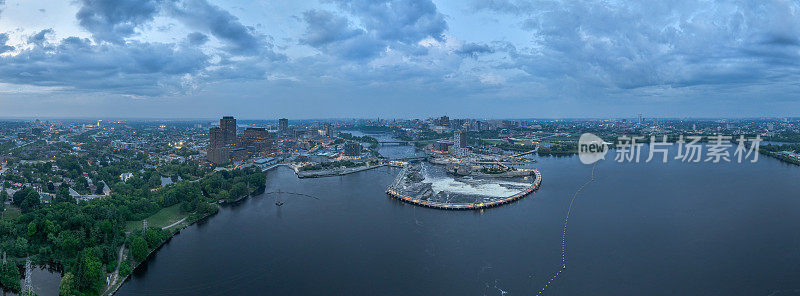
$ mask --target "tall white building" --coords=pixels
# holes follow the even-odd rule
[[[454,153],[458,156],[466,156],[468,152],[467,146],[466,143],[466,136],[463,131],[459,130],[455,130],[454,133],[453,141],[454,143],[453,148]]]

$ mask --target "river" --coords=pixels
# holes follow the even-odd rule
[[[386,167],[345,176],[299,180],[290,169],[279,167],[267,173],[267,192],[277,191],[303,193],[319,198],[283,195],[284,206],[275,206],[275,194],[253,196],[236,205],[223,207],[218,214],[201,223],[187,227],[142,265],[119,291],[117,295],[504,295],[535,295],[562,266],[560,246],[563,222],[573,193],[590,178],[591,168],[574,157],[539,157],[536,166],[543,174],[543,186],[538,192],[509,205],[478,212],[445,211],[416,207],[387,197],[384,191],[399,170]],[[800,289],[800,179],[800,168],[763,156],[755,163],[616,163],[611,156],[597,164],[595,180],[579,193],[572,209],[567,240],[567,268],[547,287],[546,295],[796,295]]]

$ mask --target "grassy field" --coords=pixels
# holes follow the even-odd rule
[[[180,210],[179,205],[175,205],[163,209],[156,213],[146,219],[149,227],[162,227],[170,225],[188,216],[188,214]],[[139,221],[127,221],[126,226],[126,231],[139,230],[144,225],[140,219]]]
[[[5,209],[2,214],[2,218],[5,219],[13,219],[19,216],[21,213],[19,208],[11,205],[6,205]]]
[[[505,140],[494,140],[496,139],[489,140],[485,140],[484,138],[483,142],[487,144],[496,144],[507,143],[507,141]]]

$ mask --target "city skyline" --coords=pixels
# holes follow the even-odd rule
[[[462,286],[441,285],[455,278],[468,279],[486,268],[488,261],[511,267],[494,296],[508,292],[543,295],[581,295],[563,289],[595,291],[608,266],[597,267],[597,272],[579,272],[605,257],[617,270],[642,269],[629,277],[644,291],[659,291],[688,274],[680,272],[688,261],[704,269],[708,262],[694,262],[698,252],[704,252],[723,276],[705,286],[686,285],[684,295],[705,295],[707,291],[762,291],[785,282],[790,288],[796,264],[785,256],[799,249],[788,243],[783,251],[754,252],[797,232],[791,227],[765,235],[762,227],[748,228],[753,212],[763,213],[764,228],[797,224],[799,207],[793,207],[800,162],[800,118],[761,120],[665,120],[638,113],[635,118],[611,120],[486,120],[445,116],[406,120],[237,120],[234,114],[221,114],[213,121],[103,120],[0,120],[0,220],[8,230],[0,233],[0,242],[11,259],[0,270],[2,288],[25,296],[32,290],[39,295],[135,295],[174,290],[181,295],[211,294],[221,291],[250,295],[295,293],[302,295],[332,294],[331,286],[318,282],[307,283],[309,273],[336,284],[342,295],[363,294],[363,286],[350,275],[361,271],[359,278],[373,277],[375,295],[387,290],[410,295],[438,293],[464,295],[487,291],[483,280],[466,280]],[[600,224],[620,245],[639,244],[642,238],[629,233],[651,233],[660,238],[629,261],[616,260],[617,249],[594,248],[598,232],[585,230]],[[287,275],[285,282],[255,281],[250,284],[225,280],[243,272],[242,261],[275,279]],[[696,243],[722,221],[736,221],[722,225],[723,231],[742,230],[707,241],[723,248],[732,245],[743,246],[735,255]],[[398,272],[419,276],[422,287],[375,276],[377,267],[384,274]],[[743,263],[737,270],[715,262],[729,262],[757,253],[776,264]],[[332,268],[310,268],[290,262],[272,264],[275,255],[300,256],[315,266],[336,266]],[[656,263],[678,271],[654,283],[648,276]],[[445,249],[420,257],[421,248],[406,252],[410,239],[416,245]],[[730,277],[749,276],[760,267],[763,281],[729,281]],[[517,252],[520,256],[495,256],[487,247]],[[620,295],[632,288],[613,284],[604,289]],[[430,244],[431,233],[455,233]],[[184,274],[185,280],[176,285],[168,274]],[[63,270],[33,267],[62,263]],[[365,265],[331,264],[330,258]],[[538,228],[549,235],[531,236],[529,230]],[[636,225],[635,231],[619,230],[621,224]],[[676,240],[688,249],[674,254]],[[444,272],[419,273],[434,266]],[[479,253],[482,260],[461,260]],[[692,213],[716,213],[713,219]],[[468,262],[465,268],[453,267],[455,262]],[[162,265],[176,258],[184,263]],[[651,260],[652,264],[636,265],[640,260]],[[534,265],[536,277],[526,276]],[[675,223],[694,218],[693,223]],[[387,238],[395,240],[389,248]]]
[[[294,121],[327,122],[334,121],[373,121],[418,120],[435,119],[443,115],[456,119],[467,119],[493,121],[578,121],[637,120],[637,115],[625,116],[593,117],[488,117],[451,116],[443,113],[425,116],[390,117],[386,118],[376,117],[321,117],[299,118],[289,118]],[[221,114],[216,117],[194,117],[178,118],[156,117],[85,117],[81,116],[71,117],[46,116],[38,117],[34,116],[0,117],[0,120],[17,121],[30,121],[34,120],[55,121],[85,121],[89,122],[111,120],[115,121],[148,122],[207,122],[212,123],[218,120],[220,116],[230,116]],[[642,121],[661,120],[711,121],[716,120],[794,120],[800,116],[760,116],[696,117],[686,116],[684,117],[642,117]],[[255,122],[274,122],[276,129],[282,116],[258,118],[250,117],[241,117],[233,115],[238,121]]]
[[[797,293],[800,258],[800,186],[800,0],[67,0],[0,0],[0,289],[4,295],[485,295],[777,295]]]
[[[800,102],[796,101],[800,36],[797,1],[739,1],[730,3],[679,1],[654,5],[645,1],[608,2],[514,1],[317,1],[261,2],[201,0],[167,1],[30,1],[8,0],[0,4],[0,117],[70,117],[211,118],[223,113],[246,118],[400,118],[412,113],[424,118],[446,112],[453,117],[492,118],[605,118],[648,114],[652,117],[773,117],[800,116]]]

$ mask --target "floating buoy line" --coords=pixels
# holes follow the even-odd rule
[[[272,192],[267,192],[263,193],[263,195],[276,194],[276,200],[275,204],[280,207],[280,206],[284,205],[284,201],[281,200],[280,196],[283,194],[294,195],[296,196],[307,197],[319,200],[319,198],[318,197],[307,194],[292,192],[287,192],[281,191],[279,188],[279,190]]]
[[[567,243],[566,239],[568,222],[574,202],[576,199],[578,194],[589,184],[594,181],[595,177],[595,172],[596,162],[592,167],[591,175],[590,179],[581,186],[573,195],[569,205],[568,211],[565,217],[563,225],[563,229],[561,239],[561,260],[562,266],[547,282],[537,294],[538,295],[542,295],[552,282],[555,281],[566,268],[566,253]]]

